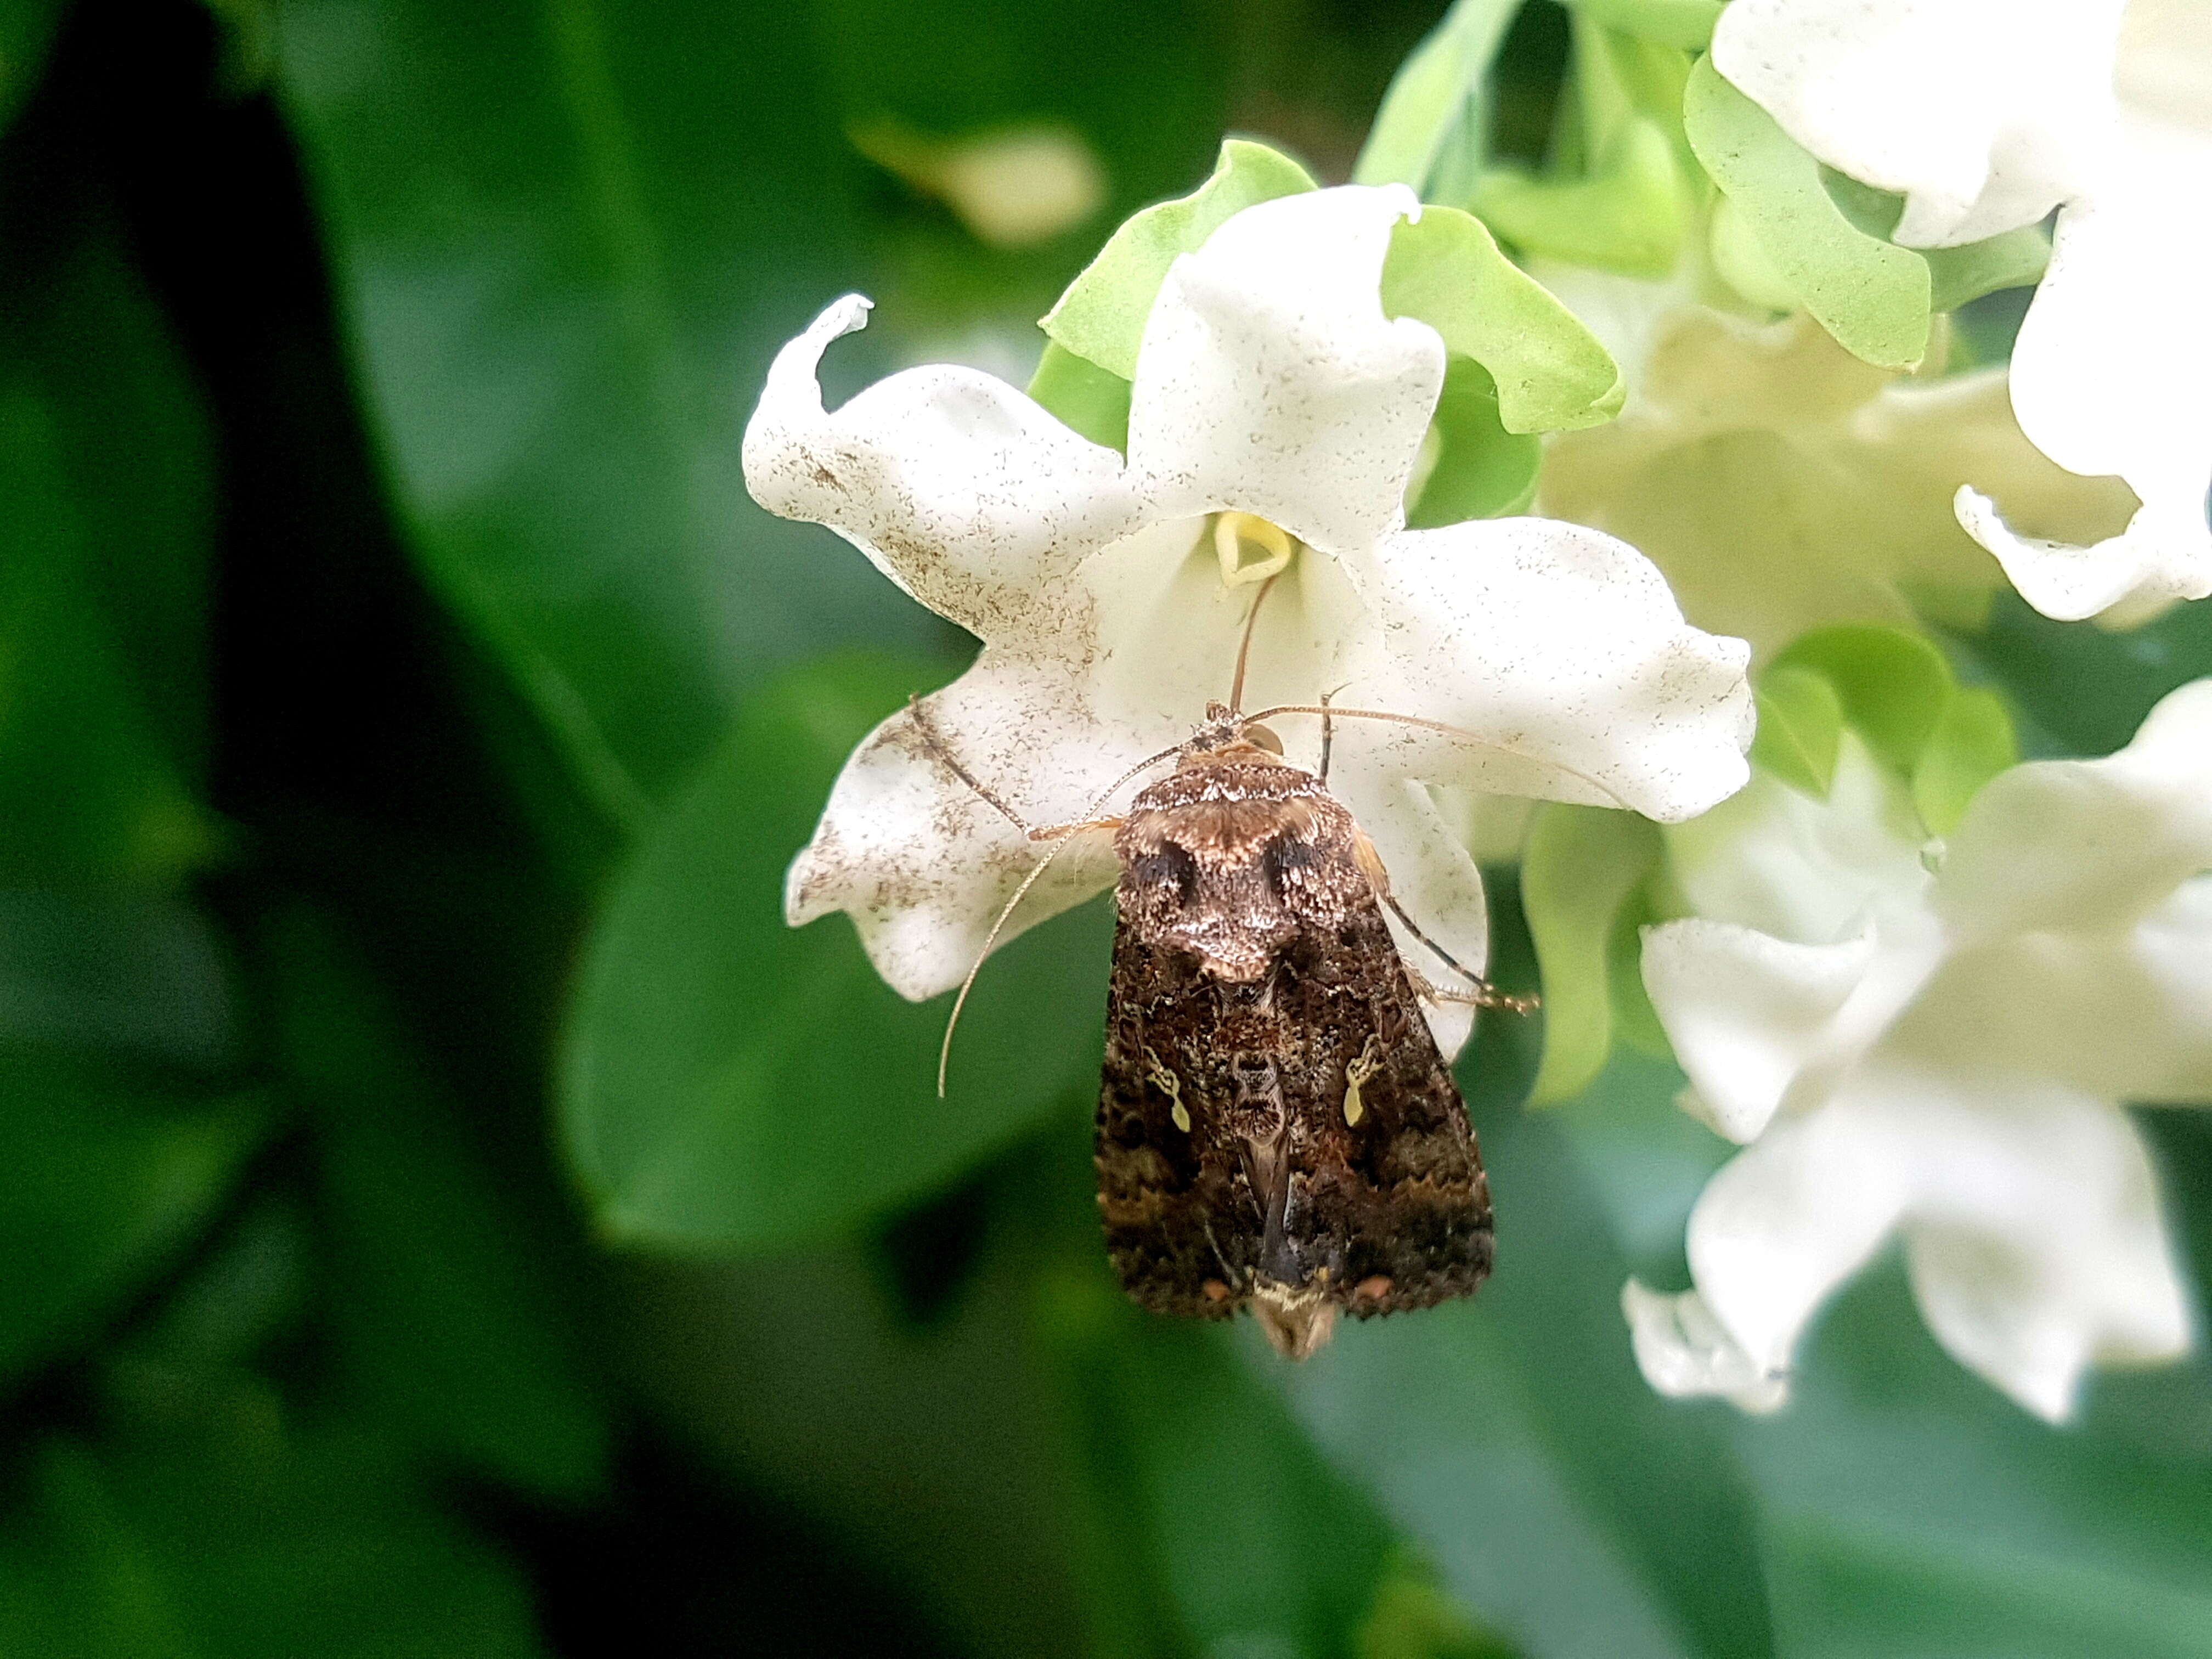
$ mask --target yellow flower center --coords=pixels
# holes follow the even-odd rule
[[[1274,523],[1250,514],[1232,511],[1219,514],[1213,521],[1212,538],[1224,584],[1228,587],[1260,583],[1284,571],[1290,564],[1299,544]]]

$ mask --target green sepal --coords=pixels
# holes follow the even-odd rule
[[[2019,761],[2019,745],[2011,718],[1998,694],[1987,687],[1959,690],[1945,708],[1912,775],[1912,797],[1923,823],[1931,833],[1946,836],[1956,829],[1981,786]]]
[[[1708,46],[1723,0],[1562,0],[1568,9],[1580,17],[1640,40],[1689,51],[1703,51]]]
[[[1982,240],[1958,246],[1921,250],[1931,274],[1931,307],[1947,313],[1984,295],[2003,289],[2039,283],[2049,262],[2051,244],[2039,225],[2019,228]]]
[[[1609,150],[1589,173],[1579,178],[1553,179],[1513,170],[1497,170],[1483,178],[1474,201],[1474,209],[1498,234],[1521,248],[1630,276],[1663,276],[1673,270],[1691,218],[1669,141],[1656,122],[1638,116],[1628,121]]]
[[[1401,182],[1425,198],[1455,193],[1453,175],[1464,173],[1470,179],[1482,160],[1488,111],[1486,76],[1507,26],[1519,9],[1519,0],[1457,0],[1444,18],[1402,64],[1392,81],[1352,171],[1352,182],[1367,186]]]
[[[1808,793],[1825,799],[1832,785],[1844,719],[1843,704],[1835,686],[1824,674],[1808,668],[1783,665],[1770,669],[1762,677],[1755,692],[1759,723],[1750,755],[1753,763]]]
[[[1954,694],[1954,680],[1948,664],[1936,647],[1921,636],[1882,625],[1850,624],[1822,629],[1800,637],[1778,655],[1765,678],[1768,683],[1784,667],[1806,671],[1826,679],[1838,696],[1844,721],[1858,732],[1879,759],[1908,779],[1913,775]]]
[[[1143,330],[1160,285],[1176,256],[1196,250],[1219,225],[1248,206],[1316,188],[1312,179],[1297,163],[1264,144],[1238,139],[1224,141],[1212,175],[1192,195],[1143,210],[1121,225],[1039,324],[1059,346],[1126,380],[1133,380]]]
[[[1456,208],[1430,206],[1418,220],[1401,221],[1395,228],[1381,281],[1382,301],[1388,316],[1412,316],[1437,330],[1449,349],[1480,363],[1495,380],[1501,424],[1508,433],[1521,434],[1594,426],[1613,417],[1625,400],[1625,384],[1609,354],[1565,305],[1507,258],[1482,222]]]
[[[1826,188],[1817,161],[1790,138],[1767,112],[1719,76],[1708,58],[1699,59],[1684,88],[1684,119],[1688,139],[1699,162],[1741,213],[1744,224],[1805,307],[1846,350],[1878,367],[1902,369],[1916,367],[1926,352],[1929,333],[1931,284],[1929,264],[1921,255],[1862,230]]]
[[[1533,434],[1510,434],[1500,422],[1495,384],[1487,370],[1469,358],[1452,356],[1431,427],[1437,445],[1435,464],[1407,514],[1407,528],[1419,530],[1521,512],[1533,501],[1541,459],[1541,440]]]
[[[1080,436],[1126,454],[1132,382],[1048,339],[1026,392],[1030,397]]]
[[[1544,1050],[1530,1098],[1533,1105],[1555,1104],[1577,1094],[1603,1070],[1615,1036],[1613,978],[1616,929],[1624,911],[1659,860],[1662,844],[1657,827],[1637,814],[1609,809],[1554,803],[1541,807],[1534,818],[1524,852],[1520,881],[1523,908],[1541,971]]]

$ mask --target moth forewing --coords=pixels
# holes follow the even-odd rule
[[[1389,884],[1370,842],[1319,776],[1287,763],[1244,721],[1216,706],[1170,774],[1138,793],[1115,835],[1122,866],[1096,1152],[1109,1255],[1129,1294],[1159,1312],[1222,1318],[1249,1307],[1279,1351],[1301,1359],[1327,1342],[1340,1311],[1364,1318],[1470,1294],[1489,1270],[1493,1241],[1486,1184],[1464,1108],[1383,916]]]

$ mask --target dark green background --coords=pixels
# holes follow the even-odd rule
[[[941,1007],[908,1008],[875,981],[842,920],[783,930],[779,881],[848,746],[875,718],[957,672],[968,647],[824,532],[770,520],[743,495],[737,441],[773,349],[840,292],[872,293],[877,322],[830,363],[842,390],[948,340],[1035,351],[1030,325],[1122,214],[1200,179],[1224,129],[1259,131],[1341,178],[1385,82],[1435,7],[1097,0],[690,5],[684,0],[228,0],[15,3],[0,21],[0,1656],[915,1653],[963,1655],[2096,1656],[2212,1654],[2212,1372],[2203,1362],[2097,1380],[2079,1428],[2031,1421],[1936,1351],[1890,1264],[1848,1291],[1808,1345],[1796,1404],[1770,1421],[1656,1398],[1635,1375],[1616,1301],[1628,1272],[1680,1285],[1682,1217],[1726,1148],[1674,1109],[1669,1068],[1625,1056],[1580,1101],[1524,1114],[1537,1032],[1500,1020],[1463,1067],[1498,1194],[1500,1269],[1477,1304],[1348,1331],[1314,1364],[1286,1371],[1251,1333],[1172,1327],[1127,1307],[1105,1274],[1089,1194],[1087,1121],[1105,964],[1097,906],[1037,931],[983,978],[945,1103],[930,1088]],[[938,136],[1046,118],[1079,130],[1107,166],[1111,207],[1043,247],[995,253],[852,150],[845,124],[889,115]],[[2198,606],[2130,637],[2048,623],[2011,605],[1958,656],[2010,693],[2038,753],[2109,750],[2164,689],[2212,669],[2212,611]],[[1510,37],[1500,105],[1509,146],[1539,143],[1565,50],[1563,16],[1540,0]],[[2146,1115],[2186,1248],[2212,1261],[2212,1131],[2184,1113]],[[1510,870],[1496,871],[1502,977],[1532,982]]]

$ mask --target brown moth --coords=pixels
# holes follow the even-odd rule
[[[1084,830],[1112,830],[1121,867],[1095,1157],[1107,1250],[1124,1290],[1158,1313],[1223,1319],[1249,1308],[1280,1353],[1304,1359],[1328,1341],[1341,1311],[1360,1318],[1430,1306],[1474,1292],[1491,1268],[1494,1237],[1486,1180],[1465,1105],[1420,1008],[1420,996],[1527,1011],[1534,1000],[1502,996],[1422,933],[1395,901],[1373,844],[1325,784],[1332,717],[1424,721],[1373,711],[1285,704],[1249,717],[1236,711],[1233,691],[1186,743],[1145,764],[1175,758],[1175,770],[1138,793],[1125,815],[1028,832],[1058,847]],[[1291,764],[1263,719],[1292,712],[1323,717],[1321,772]],[[1441,990],[1407,969],[1382,915],[1386,906],[1469,988]],[[919,704],[916,723],[945,765],[1004,814],[1014,816],[937,741]],[[1044,866],[1041,863],[1001,913],[1001,923]]]
[[[1121,867],[1095,1154],[1108,1251],[1125,1290],[1144,1307],[1167,1313],[1224,1319],[1249,1306],[1279,1352],[1302,1359],[1328,1340],[1340,1311],[1361,1318],[1432,1305],[1474,1291],[1492,1264],[1494,1237],[1486,1177],[1465,1108],[1384,919],[1389,880],[1367,837],[1319,775],[1285,762],[1273,733],[1217,703],[1168,776],[1139,792],[1115,833]],[[1473,975],[1470,1001],[1505,1003]]]

